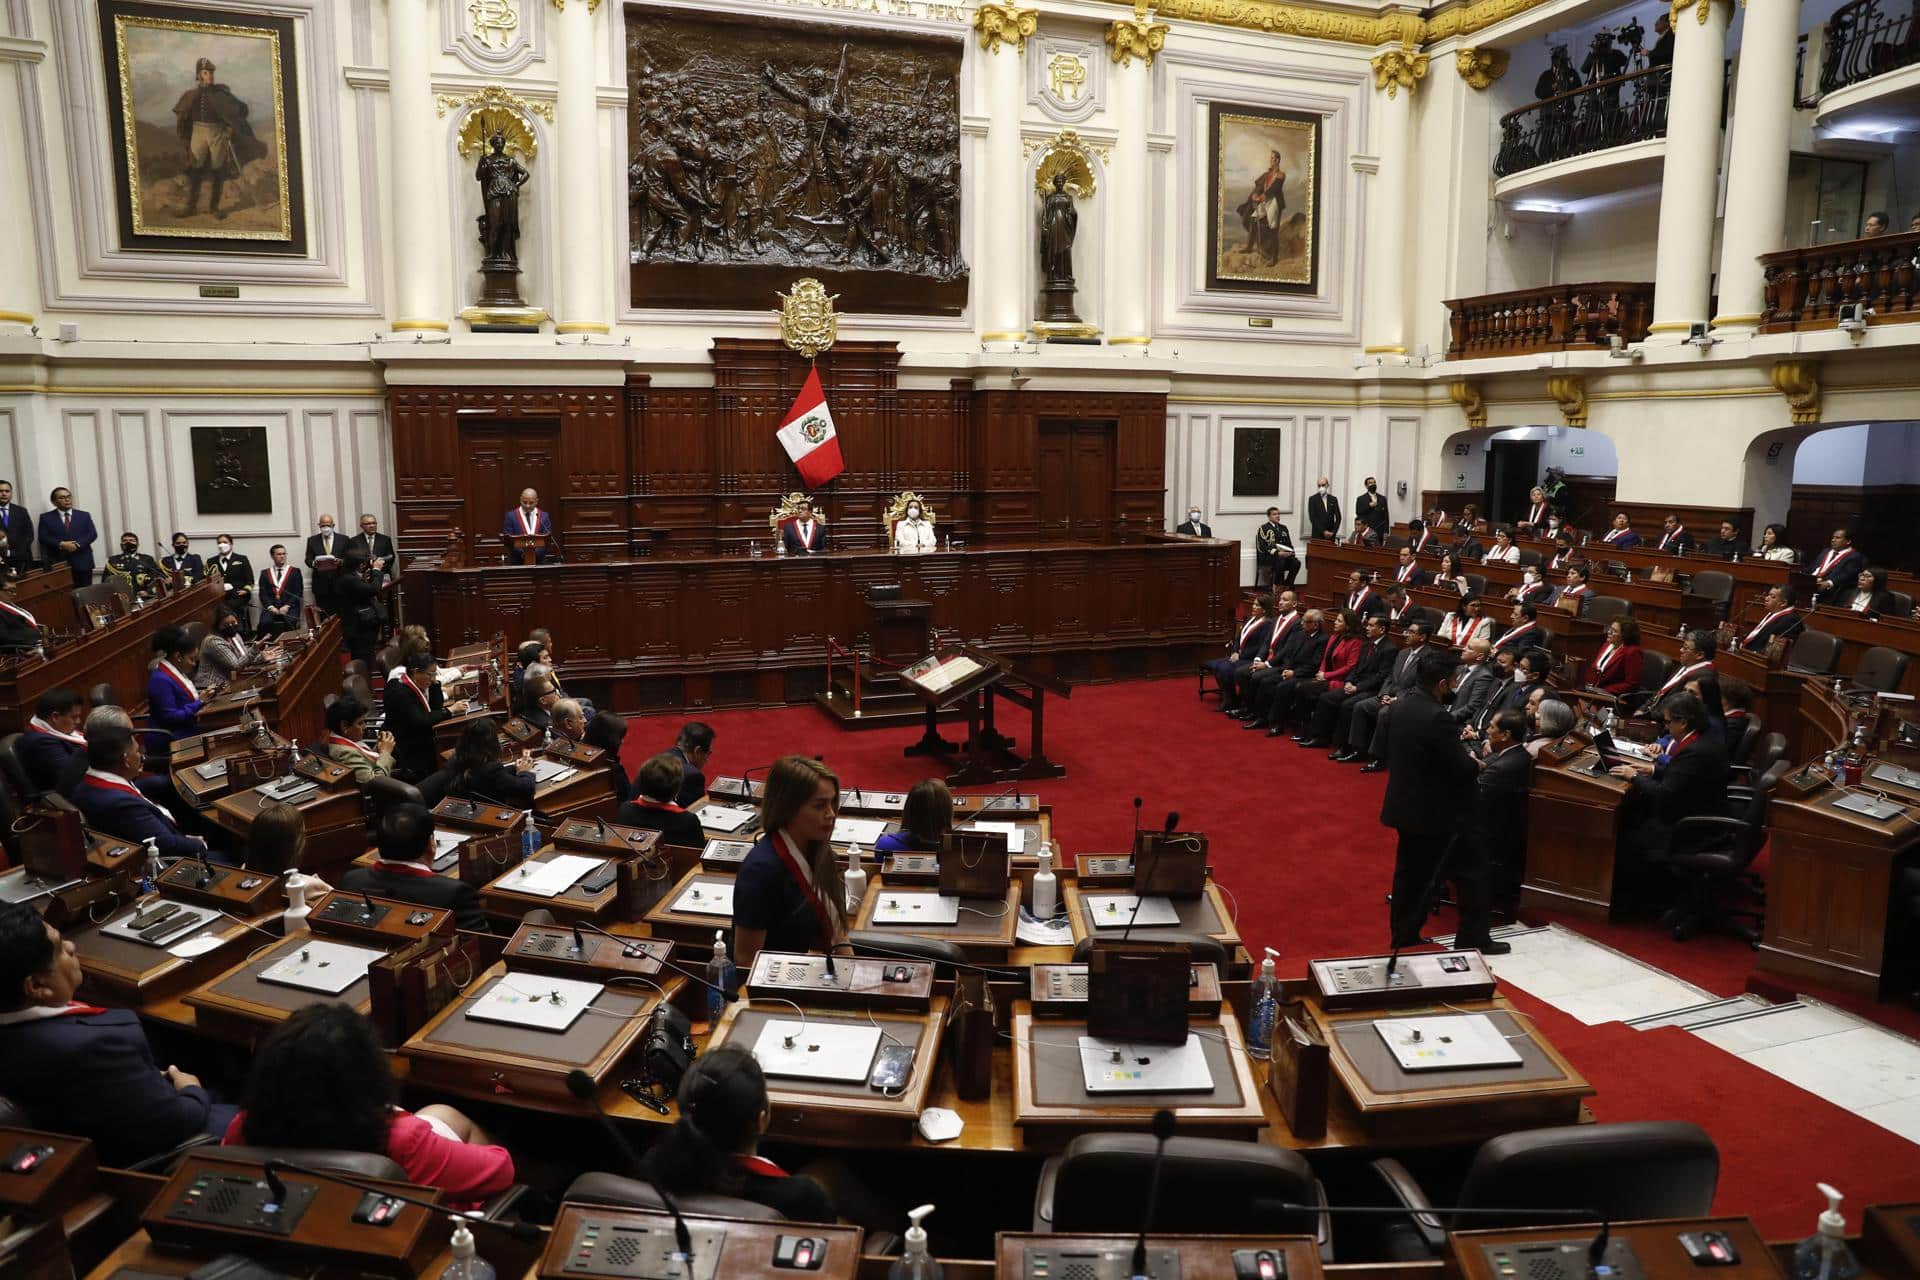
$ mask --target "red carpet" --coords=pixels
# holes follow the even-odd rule
[[[1195,698],[1191,679],[1084,686],[1048,710],[1048,754],[1069,769],[1068,779],[1031,786],[1053,807],[1055,836],[1065,856],[1130,848],[1134,795],[1144,797],[1143,821],[1155,826],[1177,808],[1183,828],[1207,831],[1218,879],[1239,899],[1239,926],[1249,949],[1276,948],[1283,976],[1302,974],[1310,957],[1384,950],[1393,837],[1377,820],[1385,779],[1242,728]],[[1920,1153],[1912,1144],[1681,1031],[1635,1032],[1617,1024],[1588,1027],[1520,993],[1509,991],[1599,1090],[1591,1106],[1601,1120],[1685,1118],[1708,1127],[1721,1147],[1723,1168],[1718,1210],[1751,1213],[1767,1236],[1791,1238],[1810,1232],[1817,1209],[1811,1184],[1826,1179],[1846,1192],[1850,1217],[1867,1203],[1920,1198]],[[843,732],[811,706],[766,711],[716,712],[704,716],[719,735],[708,776],[735,775],[787,753],[820,754],[846,784],[901,790],[938,769],[900,754],[918,730]],[[1580,932],[1721,995],[1743,991],[1755,954],[1738,940],[1705,938],[1679,945],[1650,924],[1596,925],[1565,921]],[[629,767],[670,744],[682,715],[634,719],[624,755]],[[1920,1019],[1908,1007],[1809,992],[1910,1035],[1920,1036]],[[1436,918],[1433,930],[1447,931],[1452,921]]]

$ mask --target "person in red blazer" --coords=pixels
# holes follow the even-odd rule
[[[1639,626],[1631,617],[1620,617],[1609,623],[1606,632],[1606,642],[1600,652],[1588,662],[1582,675],[1582,683],[1618,698],[1632,693],[1640,688],[1644,659]]]
[[[1331,684],[1345,682],[1359,663],[1365,641],[1362,634],[1361,615],[1354,609],[1344,608],[1333,612],[1332,631],[1314,677],[1286,682],[1275,692],[1268,718],[1268,737],[1278,737],[1286,732],[1285,726],[1290,718],[1310,711],[1314,701]]]

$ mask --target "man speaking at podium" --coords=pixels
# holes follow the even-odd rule
[[[530,487],[521,492],[518,505],[507,512],[503,523],[502,540],[510,563],[519,563],[519,553],[514,544],[514,539],[531,536],[542,536],[549,540],[537,550],[537,563],[548,563],[557,557],[552,546],[552,527],[550,513],[540,510],[537,492]]]

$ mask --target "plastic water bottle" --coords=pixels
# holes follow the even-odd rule
[[[856,914],[868,887],[868,874],[863,865],[858,841],[850,843],[844,880],[846,907],[849,918]]]
[[[532,811],[523,811],[523,829],[522,852],[523,861],[530,859],[537,853],[540,847],[540,835],[534,823]]]
[[[456,1216],[454,1229],[449,1244],[452,1259],[440,1273],[441,1280],[494,1280],[496,1273],[492,1265],[477,1255],[473,1237],[464,1218]]]
[[[709,1025],[716,1026],[737,983],[737,971],[729,957],[723,931],[716,929],[712,956],[707,965],[706,978],[709,985],[707,993],[707,1010]]]
[[[934,1205],[928,1204],[909,1211],[910,1226],[905,1236],[902,1256],[895,1260],[888,1271],[889,1280],[939,1280],[943,1275],[943,1267],[928,1252],[927,1235],[921,1222],[935,1209]]]
[[[1053,869],[1055,853],[1055,843],[1049,840],[1040,850],[1038,868],[1032,880],[1031,911],[1034,917],[1043,922],[1051,919],[1055,912],[1058,902],[1057,878]]]
[[[1803,1240],[1796,1248],[1791,1271],[1792,1280],[1850,1280],[1860,1274],[1860,1267],[1845,1240],[1845,1219],[1839,1211],[1842,1195],[1830,1185],[1822,1183],[1817,1188],[1828,1201],[1828,1208],[1819,1216],[1817,1233]]]
[[[290,789],[296,781],[295,766],[300,750],[298,739],[292,739],[290,748],[287,758],[287,766],[284,781],[284,785]]]
[[[1265,1060],[1269,1057],[1271,1040],[1277,1014],[1278,988],[1275,970],[1276,951],[1268,946],[1251,994],[1251,1021],[1248,1036],[1248,1051],[1250,1056],[1258,1060]]]

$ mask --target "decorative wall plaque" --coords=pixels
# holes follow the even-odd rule
[[[1234,497],[1268,497],[1277,495],[1279,491],[1281,432],[1279,428],[1235,428],[1233,441],[1232,490]]]
[[[273,510],[267,428],[259,426],[231,427],[192,427],[191,441],[197,508],[200,515],[268,514]]]
[[[817,277],[847,311],[957,315],[965,306],[968,271],[961,254],[958,80],[963,43],[932,36],[886,34],[819,23],[629,6],[627,32],[630,108],[629,249],[634,306],[764,309],[797,272]]]

